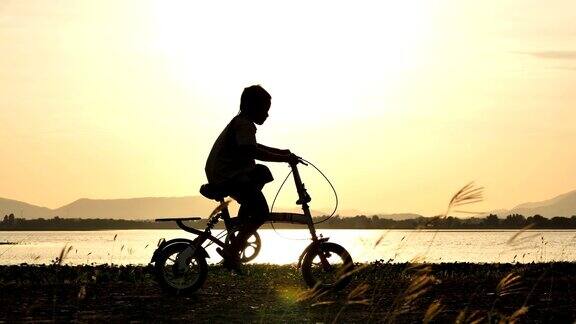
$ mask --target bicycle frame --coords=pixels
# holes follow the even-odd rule
[[[312,201],[303,182],[302,182],[297,165],[299,163],[290,163],[295,185],[298,195],[297,205],[301,205],[303,213],[288,213],[284,212],[270,213],[267,222],[287,223],[307,225],[311,235],[312,243],[302,254],[299,259],[299,263],[310,248],[319,243],[327,240],[327,238],[318,238],[308,203]],[[219,238],[212,235],[211,231],[218,222],[220,218],[224,220],[226,230],[229,235],[233,235],[235,228],[233,228],[233,220],[230,216],[227,205],[221,211],[209,218],[206,228],[202,231],[186,225],[182,222],[190,220],[196,220],[200,219],[199,217],[187,218],[176,218],[156,219],[156,221],[175,221],[178,226],[185,231],[197,235],[195,239],[191,241],[190,247],[181,253],[177,259],[184,260],[193,255],[198,248],[208,240],[222,248],[226,248],[226,243],[222,242]],[[224,198],[218,202],[225,204]],[[165,243],[170,245],[170,241]],[[300,163],[306,164],[300,161]]]

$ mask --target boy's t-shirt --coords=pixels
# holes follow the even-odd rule
[[[236,177],[241,174],[249,172],[253,170],[255,166],[255,160],[243,154],[239,148],[242,145],[257,145],[256,138],[256,127],[253,122],[241,115],[236,115],[225,128],[214,143],[206,163],[205,170],[208,181],[212,184],[220,184]]]

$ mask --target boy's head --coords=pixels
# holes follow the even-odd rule
[[[255,123],[259,125],[262,125],[268,116],[268,111],[271,105],[271,97],[269,93],[263,88],[259,85],[254,85],[244,89],[241,96],[240,113],[246,116]]]

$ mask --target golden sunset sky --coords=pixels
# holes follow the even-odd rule
[[[205,182],[204,163],[215,138],[237,111],[242,88],[261,83],[273,96],[269,120],[257,130],[259,143],[289,149],[316,164],[328,175],[338,191],[341,207],[369,213],[414,212],[429,215],[442,213],[452,193],[471,180],[485,187],[485,201],[470,210],[509,208],[523,202],[543,200],[576,188],[576,5],[575,1],[507,0],[472,1],[428,0],[384,1],[265,1],[41,0],[0,1],[0,196],[52,208],[83,198],[118,198],[197,195],[199,186]],[[303,169],[303,178],[312,196],[312,209],[330,210],[333,200],[328,185],[310,168]],[[269,202],[289,168],[285,165],[275,165],[272,169],[277,180],[265,189]],[[281,206],[291,206],[296,199],[291,181],[281,195]]]

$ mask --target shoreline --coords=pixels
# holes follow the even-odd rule
[[[576,228],[532,228],[528,229],[510,228],[451,228],[368,228],[342,228],[320,227],[316,230],[357,230],[361,231],[365,230],[376,231],[382,230],[380,231],[432,232],[520,232],[576,232]],[[169,228],[109,228],[73,229],[69,228],[55,229],[6,229],[0,228],[0,232],[67,232],[65,231],[74,232],[103,231],[113,231],[146,230],[154,231],[159,230],[176,230],[184,232],[179,227]],[[305,225],[301,225],[297,227],[275,227],[275,230],[304,230],[308,231]],[[259,230],[274,230],[270,227],[259,228]],[[215,227],[214,230],[223,230],[223,227]],[[197,227],[193,227],[202,231],[205,228]]]

